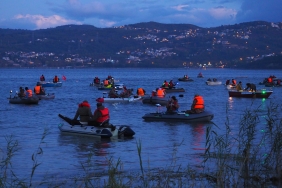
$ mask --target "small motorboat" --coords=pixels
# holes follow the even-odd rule
[[[229,97],[247,98],[267,98],[274,92],[269,90],[268,91],[263,89],[263,90],[258,91],[254,92],[248,91],[242,91],[230,90],[228,91],[229,95]]]
[[[220,81],[206,81],[206,84],[209,85],[213,86],[218,85],[222,85],[222,82]]]
[[[62,82],[55,82],[57,83],[52,82],[40,81],[38,82],[37,83],[37,84],[43,87],[62,87]]]
[[[183,78],[178,78],[178,81],[188,82],[193,81],[194,81],[194,80],[190,78],[182,77]]]
[[[66,122],[68,124],[62,123],[59,124],[58,127],[61,132],[62,133],[66,133],[82,135],[87,136],[92,136],[100,138],[125,137],[130,138],[134,136],[135,132],[127,125],[121,125],[115,126],[111,124],[107,126],[98,126],[100,127],[90,125],[88,125],[92,123],[86,124],[85,124],[77,120],[73,120],[67,117],[60,114],[58,116]]]
[[[22,97],[14,96],[13,98],[11,97],[7,99],[9,99],[9,103],[14,104],[24,104],[29,105],[34,104],[38,104],[39,100],[39,98],[35,96],[34,97],[30,97],[26,98],[27,97]]]
[[[112,88],[112,86],[111,85],[107,86],[100,85],[99,87],[98,85],[98,90],[111,90]],[[115,89],[118,90],[122,90],[124,85],[125,84],[115,84]]]
[[[36,98],[37,96],[40,100],[44,99],[48,100],[49,99],[54,99],[55,98],[55,94],[53,93],[49,93],[44,95],[36,94]]]
[[[104,102],[107,103],[107,102],[110,103],[121,103],[126,102],[124,103],[131,102],[132,102],[140,100],[143,97],[139,96],[129,96],[131,97],[120,98],[122,97],[117,98],[101,97],[96,99],[97,102],[104,103]]]
[[[205,111],[201,113],[195,114],[191,114],[185,113],[185,111],[171,113],[165,112],[160,112],[158,111],[154,113],[149,113],[145,114],[142,118],[146,121],[174,121],[193,122],[200,122],[198,121],[204,122],[213,120],[214,114],[208,111]]]
[[[174,87],[170,88],[166,87],[162,87],[160,88],[164,88],[166,93],[182,92],[185,92],[185,89],[183,88],[178,88]]]
[[[166,105],[168,103],[169,99],[168,97],[164,97],[150,96],[144,96],[142,99],[142,103],[147,104],[155,104]]]

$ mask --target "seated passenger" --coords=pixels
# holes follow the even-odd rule
[[[27,87],[25,87],[26,92],[25,93],[25,97],[29,98],[32,97],[33,93],[32,90]]]
[[[179,107],[178,101],[175,96],[172,96],[170,100],[168,102],[166,106],[167,110],[167,112],[171,113],[176,112],[178,111]]]
[[[59,79],[57,75],[56,74],[53,80],[53,83],[55,83],[59,82]]]
[[[79,121],[82,122],[87,122],[91,120],[92,118],[92,114],[90,105],[87,100],[84,100],[83,102],[78,105],[78,108],[74,117],[73,120],[77,120],[78,116],[79,117]]]
[[[138,88],[136,94],[139,96],[144,96],[146,92],[143,88],[139,87],[141,88]]]
[[[205,108],[204,104],[204,100],[203,97],[198,94],[195,94],[192,105],[191,106],[191,110],[184,111],[186,112],[184,113],[191,114],[200,113],[204,112],[204,108]]]
[[[236,90],[239,91],[243,91],[242,82],[240,80],[239,82],[236,86]]]
[[[23,98],[21,97],[25,97],[25,91],[21,86],[19,89],[18,97]]]
[[[251,83],[248,83],[246,84],[247,88],[243,89],[247,91],[248,90],[252,92],[256,92],[256,85]]]
[[[111,98],[118,98],[119,96],[116,90],[114,89],[116,88],[112,88],[108,94],[108,97]]]

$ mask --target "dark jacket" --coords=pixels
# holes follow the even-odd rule
[[[87,122],[91,120],[92,118],[92,114],[91,109],[89,104],[89,107],[85,105],[82,104],[84,103],[81,103],[78,108],[75,115],[74,120],[77,120],[78,116],[79,117],[81,122]]]

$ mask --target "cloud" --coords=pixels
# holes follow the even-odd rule
[[[45,17],[41,15],[33,15],[27,14],[25,15],[19,14],[15,16],[14,16],[13,20],[16,21],[20,22],[24,22],[29,23],[34,25],[35,29],[42,29],[59,26],[61,25],[74,24],[81,24],[80,22],[73,20],[68,20],[58,15],[54,15],[47,17]]]
[[[281,12],[282,2],[281,0],[243,0],[243,2],[241,6],[241,9],[238,13],[236,18],[238,23],[242,22],[255,21],[262,21],[277,22],[281,22],[282,20],[282,16]]]

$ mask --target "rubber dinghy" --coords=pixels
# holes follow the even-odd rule
[[[163,112],[149,113],[145,114],[142,118],[146,121],[178,121],[193,122],[202,121],[200,122],[210,121],[213,119],[214,115],[214,114],[208,111],[205,111],[201,113],[197,114],[186,114],[185,111],[183,111],[181,112],[169,113]]]
[[[11,98],[7,98],[9,99],[9,103],[14,104],[24,104],[28,105],[37,104],[39,103],[39,98],[35,97],[31,97],[27,98],[23,97],[21,98],[16,96],[12,98],[10,97]]]
[[[122,102],[120,103],[132,102],[136,101],[141,100],[142,97],[140,96],[130,96],[132,97],[127,97],[121,98],[123,97],[115,98],[101,97],[96,99],[97,102],[104,103],[104,102],[107,103],[107,102],[110,103],[118,103]]]
[[[86,124],[86,125],[77,120],[71,120],[73,119],[67,117],[60,114],[58,116],[66,122],[67,122],[67,124],[61,123],[58,125],[59,130],[60,128],[61,133],[66,133],[77,134],[81,135],[98,137],[102,138],[121,137],[125,137],[129,138],[134,137],[135,133],[130,127],[126,125],[122,125],[114,126],[111,124],[107,125],[109,126],[98,127],[90,125],[88,125],[92,123]]]

